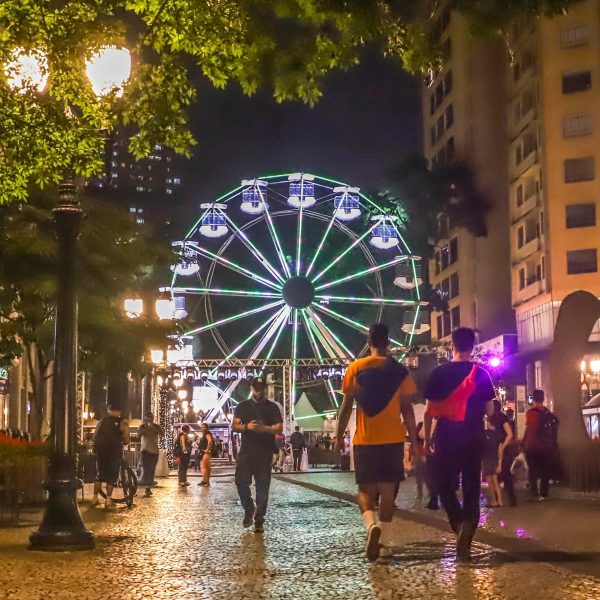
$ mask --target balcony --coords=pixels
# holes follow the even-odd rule
[[[512,129],[511,134],[511,138],[516,138],[520,132],[521,132],[529,125],[538,117],[538,110],[537,105],[534,105],[525,113],[517,120],[515,120]]]
[[[513,167],[512,172],[512,179],[513,181],[524,174],[525,172],[538,162],[539,155],[539,151],[535,149],[526,156],[517,164]]]
[[[542,238],[538,237],[532,238],[534,239],[526,240],[524,245],[522,247],[515,250],[513,259],[513,264],[517,264],[529,257],[536,252],[542,250]]]
[[[544,292],[544,282],[538,279],[535,274],[526,280],[526,284],[524,288],[517,291],[514,298],[514,306],[519,305]]]
[[[513,210],[512,219],[513,224],[518,221],[528,213],[534,209],[541,206],[541,196],[539,192],[534,192],[528,197],[527,197],[521,205]]]

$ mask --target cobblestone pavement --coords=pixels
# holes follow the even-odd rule
[[[98,547],[94,552],[54,553],[29,552],[24,549],[31,527],[0,529],[0,598],[34,600],[116,598],[127,600],[147,598],[268,599],[310,599],[314,598],[383,599],[451,598],[470,599],[596,599],[600,597],[600,580],[576,574],[558,565],[520,560],[488,546],[477,544],[476,559],[472,565],[456,565],[453,558],[452,536],[437,529],[409,521],[395,520],[395,559],[379,564],[368,564],[363,554],[364,532],[356,505],[282,481],[274,480],[265,536],[241,530],[242,516],[231,477],[217,478],[208,490],[194,486],[182,491],[173,479],[162,482],[153,499],[139,499],[132,510],[85,509],[85,520],[97,535]]]

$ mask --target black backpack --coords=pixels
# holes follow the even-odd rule
[[[173,456],[177,458],[179,458],[184,455],[183,454],[183,448],[181,442],[181,433],[179,433],[175,444],[173,450]]]
[[[120,452],[123,442],[123,437],[120,426],[122,419],[119,417],[105,416],[100,422],[94,437],[94,445],[97,452]]]
[[[538,429],[538,439],[549,444],[556,447],[558,438],[558,431],[559,419],[549,410],[544,410],[540,415]]]

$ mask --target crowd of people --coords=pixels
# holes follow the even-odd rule
[[[388,327],[379,322],[370,327],[368,339],[370,355],[352,362],[347,369],[342,386],[343,399],[339,410],[336,437],[324,436],[316,442],[348,456],[349,446],[347,429],[354,406],[356,410],[356,429],[353,440],[353,453],[359,506],[366,529],[366,554],[369,560],[391,556],[391,524],[400,483],[404,480],[405,442],[410,441],[410,455],[417,488],[416,508],[422,508],[424,487],[430,491],[426,508],[437,509],[441,504],[456,535],[456,555],[458,560],[469,560],[472,542],[479,523],[482,478],[487,482],[490,508],[504,506],[503,491],[511,506],[517,505],[512,473],[520,460],[528,466],[530,501],[542,501],[548,497],[550,478],[556,478],[558,418],[545,406],[544,391],[535,389],[532,397],[533,407],[527,412],[525,432],[520,442],[515,435],[514,412],[503,411],[489,373],[471,358],[475,343],[475,332],[467,328],[459,328],[452,333],[453,359],[437,367],[430,376],[424,391],[426,402],[423,422],[416,424],[413,405],[416,387],[409,370],[389,355]],[[279,406],[266,397],[266,379],[256,376],[251,382],[251,397],[237,405],[233,416],[232,433],[241,437],[241,446],[236,448],[235,484],[244,512],[242,525],[262,534],[264,530],[272,471],[282,470],[289,456],[293,471],[301,470],[308,444],[298,425],[288,440],[283,433],[283,420]],[[94,504],[102,482],[107,485],[107,506],[111,506],[111,492],[117,476],[122,444],[129,442],[129,429],[117,407],[109,407],[109,414],[98,423],[95,434],[98,480],[94,490]],[[229,450],[204,422],[200,436],[191,435],[189,425],[183,425],[177,436],[173,453],[178,462],[179,487],[188,487],[187,472],[190,461],[202,474],[200,486],[210,486],[211,459]],[[139,432],[142,446],[140,482],[150,497],[158,455],[158,438],[165,434],[149,412]],[[255,498],[250,490],[253,481],[255,486]]]

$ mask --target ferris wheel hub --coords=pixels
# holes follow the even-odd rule
[[[284,284],[282,292],[283,298],[287,305],[295,309],[304,309],[311,305],[315,297],[315,289],[313,284],[307,277],[301,276],[290,277]]]

